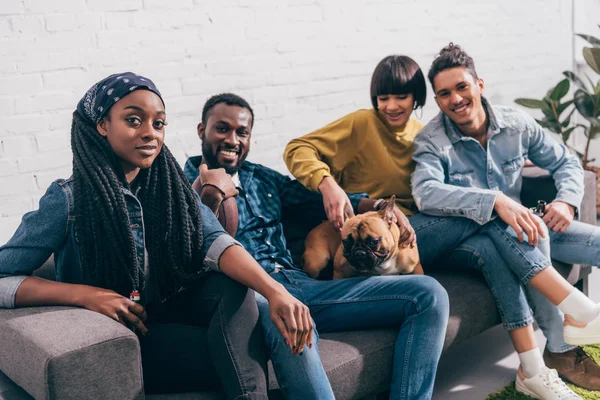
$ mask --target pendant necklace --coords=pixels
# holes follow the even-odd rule
[[[139,286],[139,269],[137,266],[137,262],[135,266],[134,277],[134,285],[133,289],[130,293],[130,300],[135,301],[133,302],[139,303],[141,299],[141,296],[139,290],[137,289]]]

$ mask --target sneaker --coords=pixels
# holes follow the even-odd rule
[[[564,335],[564,339],[567,344],[580,346],[600,343],[600,315],[587,324],[578,322],[568,315],[565,315]]]
[[[594,360],[589,357],[581,347],[576,348],[563,353],[552,353],[547,348],[544,350],[543,357],[546,366],[556,370],[561,378],[587,390],[600,391],[600,366]]]
[[[520,368],[517,374],[515,385],[516,390],[533,398],[543,400],[584,400],[574,392],[560,379],[556,370],[544,367],[541,372],[531,378],[525,378]]]

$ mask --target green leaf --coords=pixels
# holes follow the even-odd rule
[[[558,83],[552,91],[550,95],[550,99],[553,100],[557,101],[563,98],[568,92],[570,87],[570,83],[568,79],[564,79]]]
[[[567,129],[562,132],[561,133],[562,138],[565,143],[568,141],[571,134],[576,127],[572,127]]]
[[[578,36],[585,40],[589,43],[595,47],[600,47],[600,39],[597,38],[593,36],[582,34],[576,34],[576,36]]]
[[[595,106],[594,97],[580,89],[575,92],[574,98],[574,102],[575,106],[581,115],[587,119],[594,118],[595,116]]]
[[[543,103],[542,111],[544,114],[549,116],[553,118],[555,118],[555,114],[553,110],[553,106],[556,102],[554,100],[550,100],[547,96],[543,100],[544,105]]]
[[[563,74],[564,75],[574,83],[582,89],[587,91],[587,87],[583,80],[577,76],[574,72],[570,71],[564,71]]]
[[[595,72],[600,74],[600,48],[591,48],[587,47],[583,49],[583,56],[587,63]]]
[[[558,115],[560,116],[573,102],[573,100],[572,100],[567,101],[567,102],[559,104],[556,109]]]
[[[534,99],[520,98],[516,98],[515,102],[520,105],[529,108],[538,109],[542,109],[547,107],[547,106],[543,101]]]

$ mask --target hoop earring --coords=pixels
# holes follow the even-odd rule
[[[421,107],[417,107],[419,108],[415,109],[415,114],[416,118],[420,120],[422,118],[423,114],[423,108]],[[417,114],[420,110],[420,115],[417,115]]]

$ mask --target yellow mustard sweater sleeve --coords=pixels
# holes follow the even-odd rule
[[[332,171],[342,171],[346,165],[351,162],[362,143],[360,131],[357,126],[362,125],[356,117],[359,111],[345,116],[313,132],[293,140],[288,143],[284,152],[284,161],[293,176],[309,189],[316,191],[322,179],[327,176],[332,176]]]

